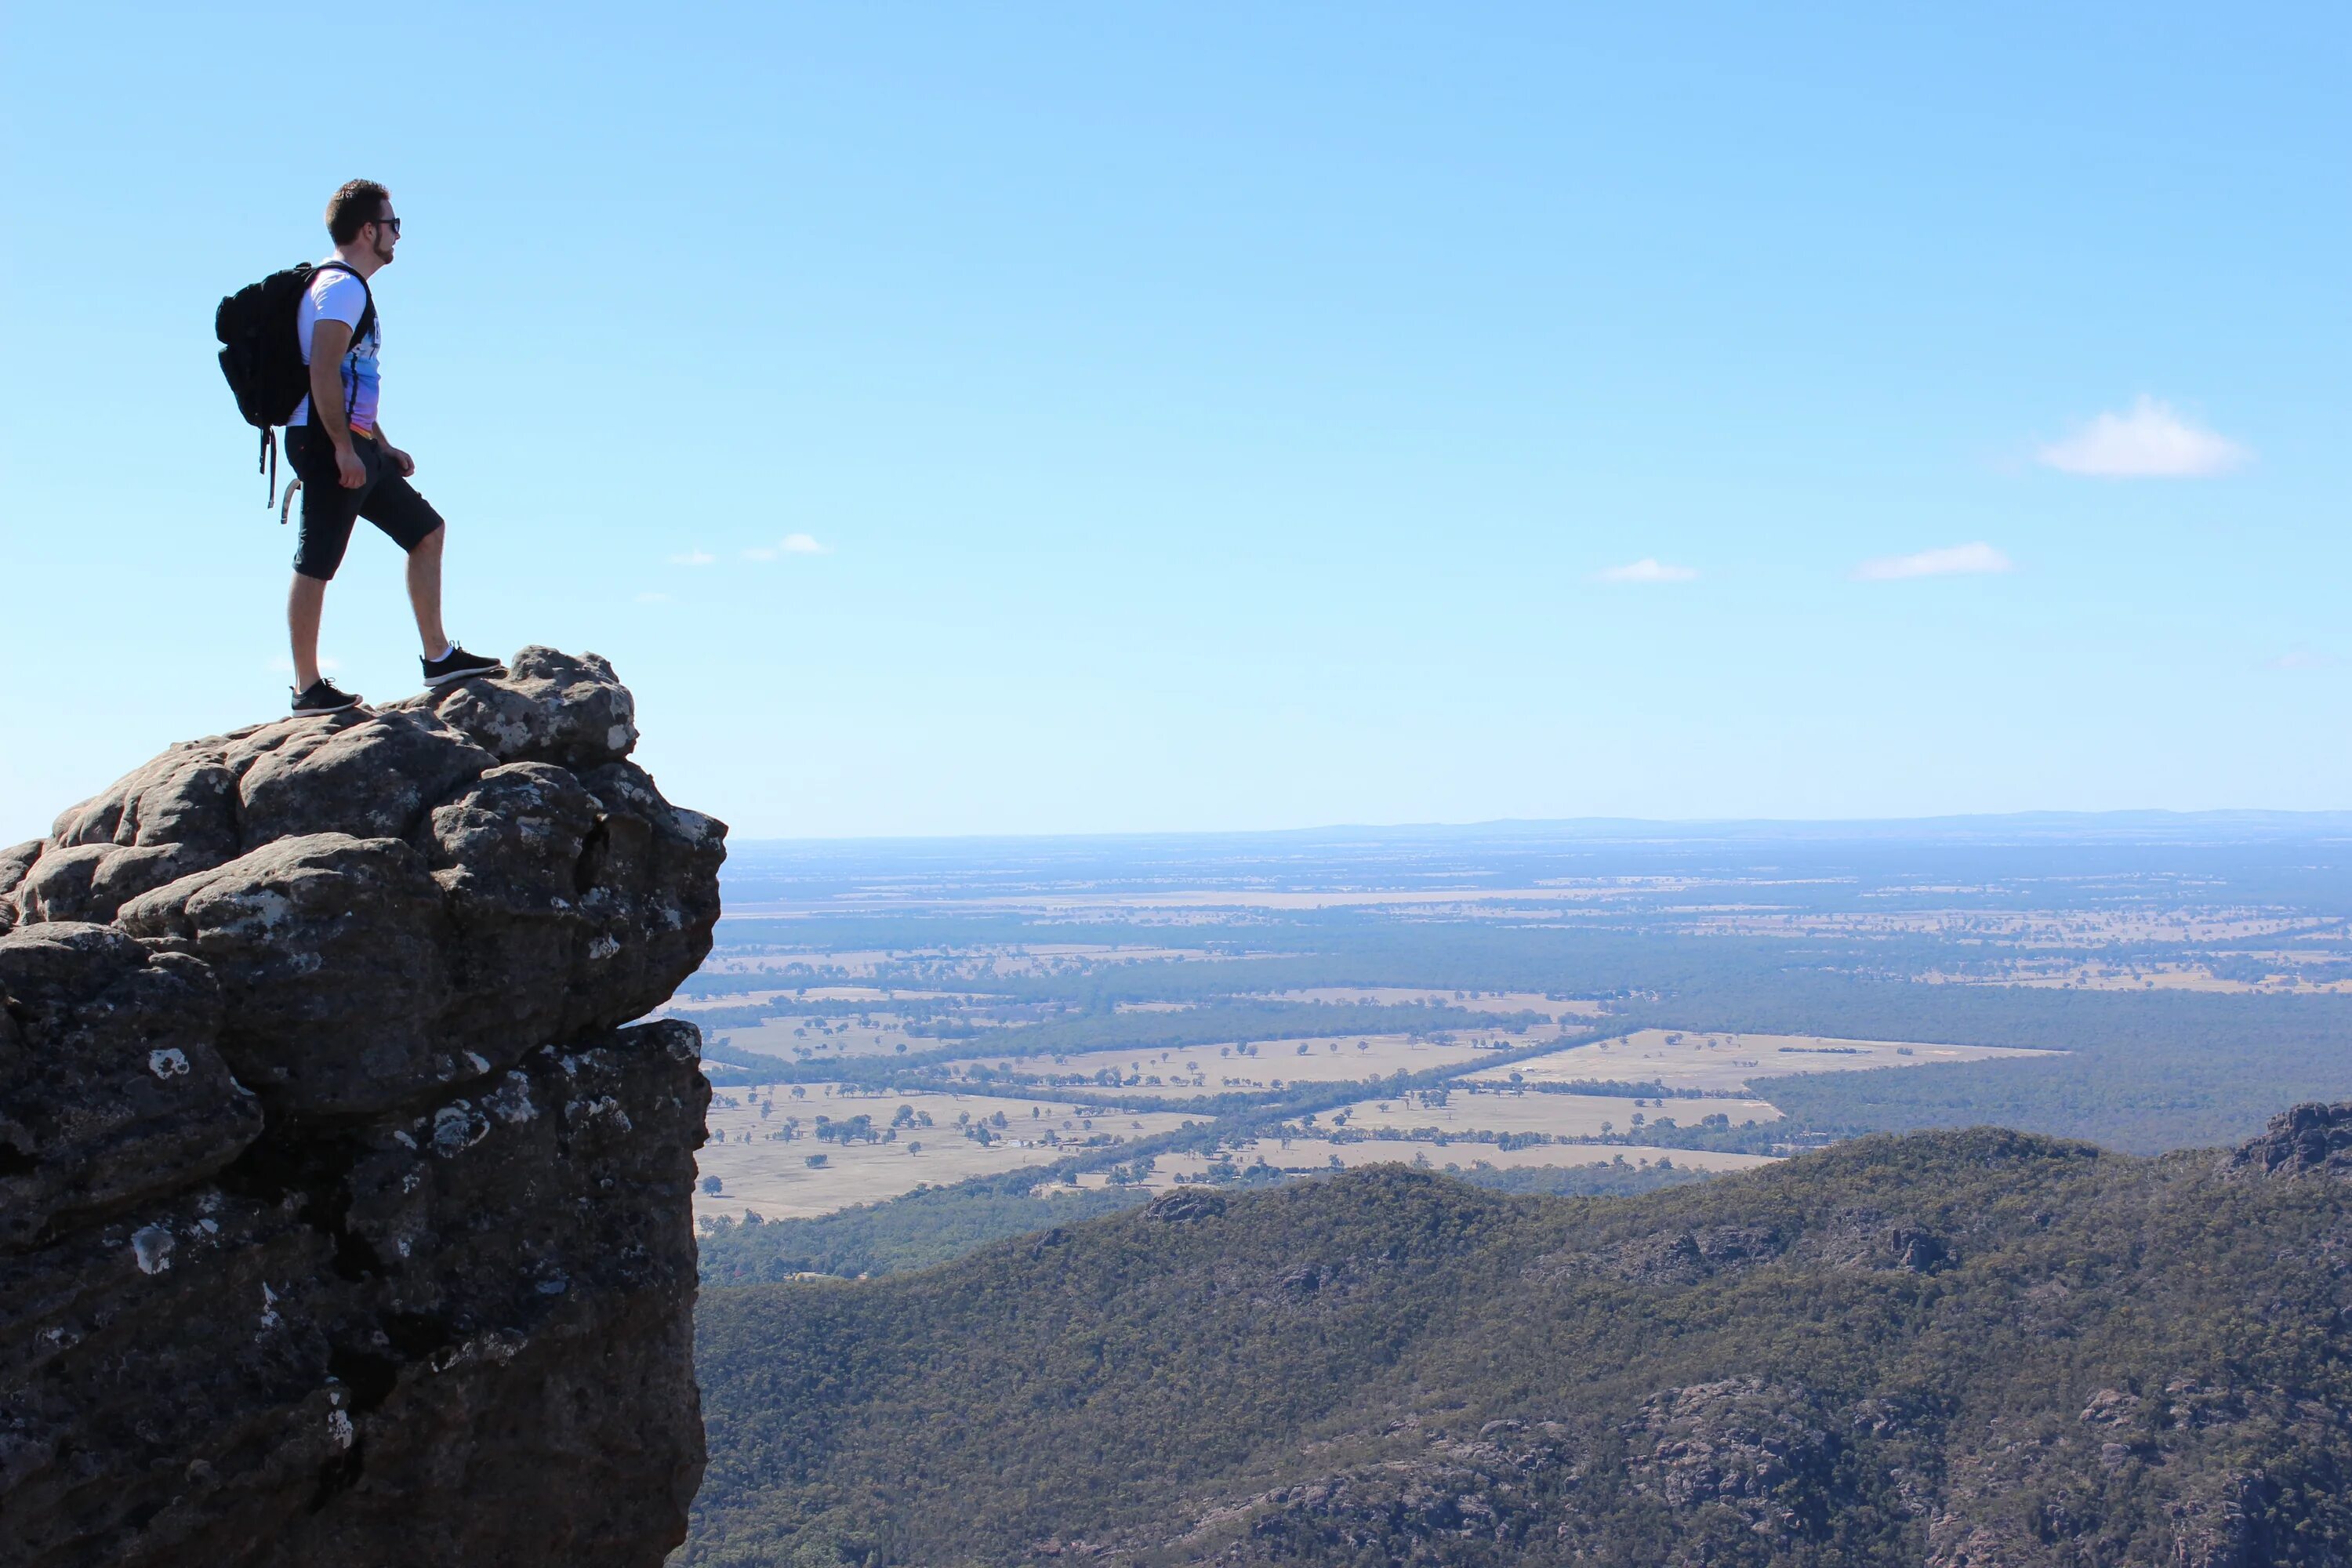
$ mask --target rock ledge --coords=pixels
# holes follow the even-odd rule
[[[58,818],[48,837],[0,853],[0,1563],[656,1563],[682,1538],[704,1451],[691,1361],[693,1162],[709,1093],[689,1025],[635,1026],[709,952],[725,827],[668,803],[635,763],[635,704],[604,659],[526,647],[510,672],[375,710],[282,721],[176,746]]]

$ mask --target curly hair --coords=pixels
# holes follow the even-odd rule
[[[326,204],[325,219],[331,238],[338,247],[352,242],[365,225],[377,219],[390,198],[389,191],[378,182],[355,178],[341,184]]]

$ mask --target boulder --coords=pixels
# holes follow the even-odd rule
[[[100,795],[59,816],[51,835],[58,847],[98,845],[188,845],[224,859],[240,847],[236,776],[226,761],[226,737],[178,744],[113,784]]]
[[[505,1041],[527,1046],[564,1032],[572,979],[597,935],[596,922],[583,908],[587,844],[604,829],[601,805],[569,771],[547,763],[525,763],[495,767],[421,824],[415,840],[444,894],[455,939],[449,952],[457,998],[447,1026],[496,1068],[508,1065]]]
[[[642,1016],[667,998],[677,982],[667,976],[691,973],[707,954],[719,911],[716,872],[724,857],[725,826],[704,815],[668,805],[643,768],[624,761],[593,770],[581,777],[601,808],[600,821],[583,855],[580,906],[597,927],[572,972],[567,1026],[581,1028],[605,1027]]]
[[[638,737],[633,696],[616,679],[609,663],[593,653],[576,657],[532,645],[509,659],[509,675],[494,680],[469,680],[394,705],[395,710],[429,714],[463,732],[501,762],[546,762],[579,771],[622,760],[633,751]]]
[[[425,716],[388,711],[360,717],[346,714],[288,721],[258,731],[230,750],[232,765],[238,765],[238,795],[243,818],[242,847],[248,849],[287,837],[333,832],[358,837],[405,837],[430,809],[494,764],[494,759],[452,729]]]
[[[16,894],[26,877],[47,847],[47,840],[32,840],[0,851],[0,933],[12,929],[17,918]]]
[[[282,840],[136,899],[120,913],[121,929],[159,949],[202,958],[219,979],[226,1004],[220,1047],[244,1081],[280,1110],[311,1116],[376,1112],[404,1103],[430,1086],[452,1080],[464,1045],[446,1038],[441,1026],[453,1000],[446,954],[456,940],[442,890],[414,847],[399,840],[325,833]]]

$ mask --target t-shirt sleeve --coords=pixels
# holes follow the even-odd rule
[[[315,279],[309,287],[319,320],[332,320],[355,329],[362,314],[367,297],[365,286],[352,274],[331,270]]]

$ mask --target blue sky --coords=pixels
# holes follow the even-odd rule
[[[2053,808],[2352,806],[2352,658],[2347,542],[2352,13],[2328,6],[1668,7],[1189,5],[388,8],[9,7],[0,24],[7,222],[0,227],[0,555],[13,672],[0,767],[0,842],[23,837],[169,741],[275,716],[285,702],[281,606],[289,554],[211,354],[218,295],[323,247],[323,197],[356,173],[387,182],[406,221],[401,259],[382,277],[385,422],[450,524],[451,627],[476,647],[594,648],[634,685],[662,785],[753,837],[1190,829],[1577,816],[1826,817]],[[382,699],[415,686],[394,550],[365,528],[329,599],[324,649],[343,682]]]

